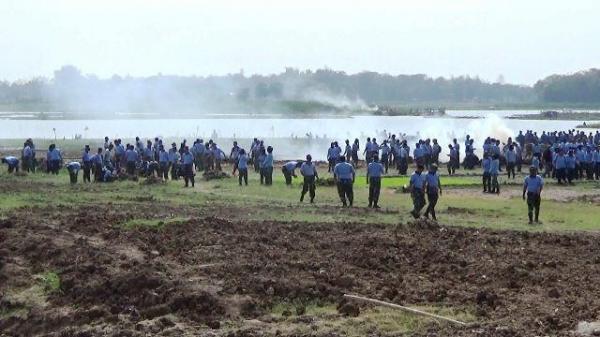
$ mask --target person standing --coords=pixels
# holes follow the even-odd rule
[[[508,148],[505,154],[506,162],[507,173],[509,180],[512,172],[512,176],[514,180],[515,178],[515,169],[517,160],[517,156],[513,145],[511,144]]]
[[[487,192],[491,193],[491,176],[490,172],[491,166],[491,158],[490,158],[488,153],[484,153],[482,163],[483,174],[482,178],[483,188],[483,193]]]
[[[338,157],[340,162],[336,164],[333,170],[334,175],[334,179],[336,182],[340,199],[342,201],[343,207],[353,206],[353,185],[355,178],[355,171],[353,166],[345,161],[345,157],[341,156]],[[373,155],[371,159],[375,156]]]
[[[300,202],[303,202],[305,194],[309,192],[310,199],[310,203],[314,203],[314,199],[316,195],[315,191],[316,189],[315,180],[318,179],[318,173],[315,165],[312,161],[312,157],[309,153],[306,157],[306,161],[302,164],[300,168],[300,172],[304,179],[303,186],[300,199]]]
[[[359,160],[358,155],[360,149],[359,140],[357,139],[355,139],[353,144],[352,147],[352,163],[355,168],[358,167]]]
[[[248,166],[249,158],[244,149],[240,149],[238,154],[237,163],[238,175],[239,185],[242,186],[242,179],[247,187],[248,184]]]
[[[181,163],[182,163],[185,187],[189,187],[190,181],[193,188],[195,184],[194,174],[195,176],[194,169],[194,157],[189,150],[189,146],[185,146],[181,159]]]
[[[22,152],[22,168],[24,172],[34,172],[34,168],[33,157],[35,152],[30,145],[30,144],[27,140],[24,144]]]
[[[84,184],[86,182],[90,183],[91,181],[91,176],[90,174],[92,166],[90,153],[90,149],[89,145],[85,145],[84,150],[82,155],[83,171],[83,180]]]
[[[389,160],[391,149],[388,144],[386,139],[385,139],[380,147],[381,153],[381,164],[384,165],[386,175],[388,173],[389,165]]]
[[[47,155],[47,171],[48,173],[52,173],[56,175],[58,175],[62,159],[62,157],[61,153],[59,149],[57,149],[55,144],[51,144],[49,147]]]
[[[499,194],[500,192],[499,184],[498,179],[499,171],[500,167],[500,163],[498,155],[494,155],[492,158],[490,165],[491,187],[490,193],[494,193]]]
[[[369,186],[369,202],[368,207],[378,209],[381,207],[378,204],[380,194],[381,186],[381,178],[384,173],[384,166],[379,161],[377,156],[375,156],[372,162],[368,164],[367,169],[366,181]]]
[[[273,147],[268,145],[267,149],[267,153],[263,160],[261,167],[263,171],[264,176],[265,180],[265,185],[268,186],[272,185],[273,166],[274,164],[273,151]]]
[[[442,188],[439,176],[437,173],[438,168],[436,164],[432,164],[425,178],[425,190],[427,194],[428,203],[427,208],[424,215],[427,219],[430,213],[433,220],[437,221],[435,210],[435,207],[439,198],[442,193]]]
[[[415,172],[411,176],[409,186],[413,203],[413,209],[410,214],[417,220],[420,216],[420,212],[425,204],[424,188],[425,186],[425,178],[422,174],[424,167],[422,164],[418,164]]]
[[[537,174],[537,170],[532,166],[530,169],[530,175],[526,177],[524,181],[523,194],[523,200],[527,199],[528,212],[529,224],[532,224],[534,220],[537,224],[539,221],[539,217],[541,198],[541,193],[543,188],[544,182],[542,178]]]
[[[351,147],[350,142],[347,138],[345,141],[345,143],[344,156],[346,157],[346,161],[350,163],[352,158],[352,145]]]
[[[169,180],[168,179],[169,171],[169,166],[170,162],[169,157],[169,153],[165,150],[164,145],[161,144],[159,147],[159,156],[158,160],[159,166],[159,176],[165,181]]]
[[[458,165],[458,153],[456,149],[450,144],[448,145],[449,151],[449,160],[447,164],[448,174],[450,175],[454,175],[457,167]]]
[[[103,149],[104,148],[100,147],[97,149],[97,153],[91,158],[92,167],[93,165],[94,177],[95,177],[94,182],[102,182],[103,175],[102,170],[103,172]]]

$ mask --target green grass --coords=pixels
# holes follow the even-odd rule
[[[45,293],[48,294],[55,292],[60,290],[61,283],[60,278],[60,276],[55,272],[50,271],[45,273],[38,275],[39,281],[40,279],[40,284]]]
[[[144,205],[182,209],[181,213],[164,219],[159,219],[150,214],[146,217],[131,219],[121,224],[125,229],[139,226],[158,227],[177,222],[199,214],[212,215],[237,220],[256,220],[322,222],[351,222],[396,224],[411,221],[412,202],[409,194],[401,192],[399,188],[408,182],[408,177],[384,177],[380,204],[383,209],[378,212],[366,208],[368,192],[363,170],[358,170],[358,176],[354,187],[356,208],[351,211],[341,208],[336,188],[332,186],[317,186],[316,204],[300,203],[301,178],[294,179],[293,186],[285,186],[282,174],[275,173],[273,187],[260,186],[257,174],[250,173],[249,186],[238,186],[237,179],[225,179],[206,182],[198,176],[196,188],[183,188],[183,181],[170,181],[165,184],[147,185],[141,182],[126,181],[103,184],[84,184],[70,185],[65,170],[58,176],[43,174],[32,174],[22,177],[7,174],[3,166],[0,170],[0,188],[7,192],[0,194],[0,217],[24,207],[72,206],[92,208],[96,205],[111,205],[110,207],[123,209]],[[585,182],[570,186],[557,186],[548,179],[542,202],[541,225],[531,226],[527,225],[526,204],[520,197],[522,176],[508,182],[505,176],[500,178],[502,192],[500,196],[482,194],[479,185],[480,177],[468,175],[450,177],[442,175],[441,180],[445,190],[438,203],[437,210],[439,222],[450,225],[541,231],[583,230],[594,231],[600,230],[600,206],[583,200],[561,200],[553,196],[565,190],[574,195],[596,195],[600,185],[595,182]],[[328,177],[328,173],[322,172],[322,178]]]
[[[275,328],[288,332],[301,334],[310,333],[312,328],[297,320],[296,308],[301,305],[305,308],[304,316],[314,317],[319,323],[316,328],[318,332],[323,334],[334,333],[346,336],[365,336],[375,331],[385,334],[396,334],[413,333],[426,331],[427,327],[433,324],[448,324],[433,319],[385,307],[368,307],[362,311],[359,317],[345,317],[337,313],[336,304],[311,302],[307,303],[290,303],[284,302],[275,304],[271,309],[271,314],[280,320]],[[419,306],[415,308],[423,311],[440,315],[468,323],[475,321],[475,317],[470,310],[433,306]],[[292,315],[284,316],[285,311]]]

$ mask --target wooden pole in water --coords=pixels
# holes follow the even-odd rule
[[[346,298],[361,301],[379,305],[401,310],[415,314],[428,317],[445,321],[458,325],[463,326],[467,326],[467,323],[456,320],[442,316],[426,312],[412,308],[399,305],[391,303],[369,298],[360,296],[345,294],[343,296]]]

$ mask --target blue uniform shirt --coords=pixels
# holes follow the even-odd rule
[[[10,167],[16,167],[18,165],[19,161],[16,157],[12,156],[8,156],[4,158],[9,166]]]
[[[301,174],[306,177],[309,177],[316,176],[316,168],[313,162],[305,162],[301,165],[300,170]]]
[[[289,172],[293,172],[295,170],[297,163],[296,161],[290,161],[284,165],[284,168]]]
[[[505,158],[506,156],[506,161],[509,163],[516,163],[516,152],[513,150],[508,150],[506,153]]]
[[[68,170],[77,173],[81,168],[81,164],[78,162],[71,162],[67,164],[66,167]]]
[[[435,172],[428,172],[425,176],[425,180],[427,184],[428,189],[428,193],[437,193],[439,190],[439,177],[437,173]]]
[[[524,181],[524,187],[526,188],[527,192],[532,192],[538,194],[540,193],[542,186],[543,188],[544,183],[543,179],[538,175],[534,176],[536,177],[527,176]]]
[[[499,160],[497,159],[492,159],[490,165],[490,174],[493,175],[498,175],[499,171]]]
[[[169,161],[169,153],[165,151],[160,151],[159,154],[159,162],[162,163],[168,163]]]
[[[556,169],[564,169],[568,166],[567,165],[566,159],[564,155],[557,155],[554,160],[554,164]]]
[[[381,163],[377,162],[370,162],[367,168],[367,173],[368,177],[373,178],[377,178],[381,177],[384,173],[384,167]]]
[[[484,158],[482,161],[483,172],[486,173],[490,173],[491,161],[491,159],[489,158]]]
[[[82,161],[85,163],[89,163],[91,159],[91,157],[88,151],[83,151],[82,157]]]
[[[181,160],[184,165],[194,164],[193,163],[194,159],[193,155],[189,152],[185,153],[183,153]]]
[[[273,166],[273,160],[274,162],[273,155],[270,153],[268,153],[265,157],[262,163],[262,167],[265,168],[272,168]]]
[[[239,170],[246,169],[248,168],[248,164],[247,166],[248,160],[248,156],[245,154],[238,156],[238,168]]]
[[[576,167],[576,158],[573,156],[567,156],[565,159],[566,163],[566,167],[569,169],[575,169]]]
[[[336,164],[334,168],[334,174],[338,179],[343,180],[351,180],[353,177],[354,169],[352,165],[346,162],[342,162],[337,164]]]
[[[61,150],[55,149],[48,151],[47,158],[49,160],[61,160],[62,158],[60,151]]]
[[[425,183],[425,175],[421,174],[417,172],[414,172],[411,176],[410,180],[410,184],[413,188],[414,189],[423,190]]]
[[[132,150],[128,150],[125,155],[127,163],[128,162],[136,162],[138,159],[138,154],[136,151]]]
[[[34,152],[33,151],[31,147],[27,146],[23,148],[23,157],[27,158],[32,157]]]

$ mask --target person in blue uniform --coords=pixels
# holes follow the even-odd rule
[[[490,165],[491,187],[490,193],[494,193],[499,194],[500,190],[498,178],[500,167],[500,162],[498,154],[494,154],[491,160]]]
[[[95,155],[91,157],[91,163],[93,168],[94,176],[94,182],[101,182],[103,179],[103,154],[102,156],[103,148],[99,147],[96,154]]]
[[[384,165],[385,172],[386,174],[388,173],[389,165],[389,159],[390,157],[391,149],[388,144],[387,140],[384,140],[381,146],[380,145],[381,157],[381,164]]]
[[[244,149],[240,149],[238,154],[237,163],[239,185],[242,186],[242,182],[243,180],[246,186],[248,185],[248,171],[249,157],[246,153]]]
[[[136,171],[136,165],[139,159],[139,154],[138,152],[134,150],[134,146],[133,145],[129,145],[128,149],[127,149],[125,154],[126,168],[126,173],[129,175],[135,175]]]
[[[85,145],[82,155],[83,171],[83,182],[91,182],[91,174],[92,165],[91,160],[90,149],[89,145]]]
[[[566,173],[568,184],[572,184],[573,179],[576,178],[576,158],[573,151],[571,149],[568,154],[565,159],[566,159],[566,167],[567,175]]]
[[[272,185],[273,166],[274,164],[273,152],[273,148],[271,146],[267,146],[266,154],[264,158],[262,163],[261,168],[262,169],[265,181],[264,182],[266,186],[268,186]]]
[[[381,207],[378,204],[380,195],[381,185],[381,178],[384,173],[384,166],[379,160],[377,156],[374,156],[372,162],[368,164],[367,169],[366,181],[369,186],[369,200],[368,207],[378,209]]]
[[[563,182],[567,183],[567,162],[566,157],[564,154],[563,150],[558,149],[557,148],[554,156],[553,163],[553,164],[555,171],[555,176],[558,182],[558,184],[562,184]]]
[[[526,177],[524,181],[523,194],[523,200],[527,199],[528,212],[529,224],[533,224],[534,219],[537,224],[539,221],[539,217],[541,197],[541,193],[544,185],[544,181],[537,173],[537,169],[534,167],[530,167],[530,175]]]
[[[185,187],[189,187],[190,181],[193,188],[195,184],[194,174],[195,176],[194,169],[194,157],[191,153],[188,146],[185,146],[182,156],[181,155],[181,160],[183,171]]]
[[[48,173],[52,173],[56,175],[58,175],[62,159],[62,155],[60,151],[56,146],[55,144],[51,144],[49,147],[47,155],[47,161],[48,165],[47,169]]]
[[[416,219],[420,218],[420,213],[425,204],[424,187],[425,189],[425,178],[423,174],[424,167],[422,164],[418,164],[415,172],[411,175],[410,179],[409,188],[411,196],[413,203],[413,209],[410,214]]]
[[[507,172],[508,178],[510,178],[512,172],[512,176],[514,180],[515,178],[515,170],[517,161],[517,157],[516,152],[513,145],[510,145],[507,150],[505,154]]]
[[[437,173],[438,168],[436,164],[431,164],[428,172],[425,176],[425,189],[427,196],[428,203],[424,215],[427,219],[430,213],[433,220],[437,221],[435,210],[435,207],[439,198],[442,193],[442,188],[439,176]]]
[[[78,174],[81,169],[81,164],[78,162],[73,161],[67,164],[66,163],[66,168],[69,174],[70,178],[70,183],[72,184],[76,184],[78,179]]]
[[[335,165],[333,171],[334,175],[334,179],[337,185],[339,197],[342,202],[343,207],[353,206],[353,184],[355,180],[355,171],[353,166],[345,161],[345,157],[341,156],[337,158],[339,158],[339,163]],[[373,155],[371,159],[375,156]]]
[[[178,151],[176,143],[172,143],[172,146],[168,153],[169,157],[170,168],[171,180],[178,180],[179,178],[179,172],[180,164],[179,166],[180,156],[179,151]],[[206,147],[208,147],[208,144],[206,144]]]
[[[484,193],[489,192],[491,193],[491,176],[490,172],[491,164],[491,159],[488,153],[484,153],[482,162],[483,176],[482,175],[483,191]]]
[[[451,175],[455,174],[456,169],[458,166],[458,153],[455,147],[454,147],[450,144],[448,145],[449,151],[449,160],[447,164],[448,174]]]
[[[170,163],[169,157],[169,153],[165,150],[164,145],[161,144],[159,147],[158,161],[159,167],[159,175],[164,181],[168,180],[169,169]]]
[[[19,172],[19,161],[16,157],[12,156],[8,156],[3,158],[2,159],[1,161],[3,164],[7,164],[8,168],[8,173]]]
[[[312,161],[312,157],[309,153],[306,157],[306,161],[302,164],[300,168],[300,172],[304,179],[303,184],[302,192],[301,193],[300,202],[303,202],[305,194],[308,192],[310,197],[310,203],[314,203],[314,201],[316,194],[316,184],[315,182],[318,178],[318,173],[315,165]]]
[[[292,178],[296,178],[297,177],[295,171],[296,168],[300,168],[302,161],[292,161],[285,163],[282,167],[282,172],[284,176],[286,183],[288,186],[292,184]]]

